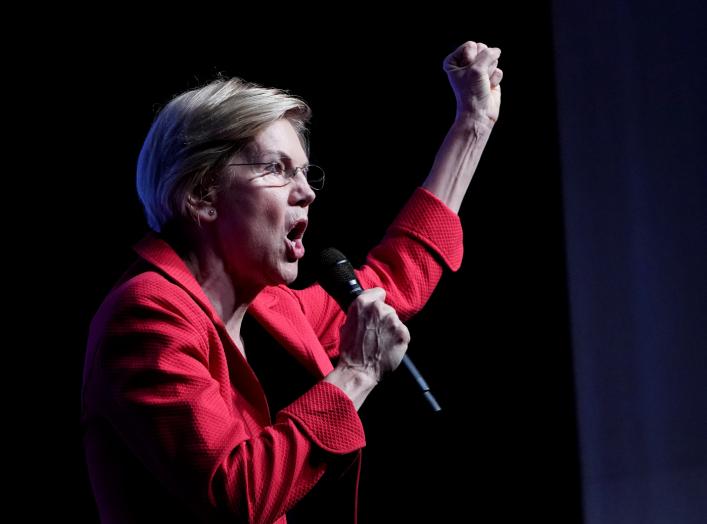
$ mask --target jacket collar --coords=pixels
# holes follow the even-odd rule
[[[223,325],[223,322],[216,312],[213,306],[194,276],[185,263],[168,243],[154,233],[150,233],[135,245],[134,249],[139,256],[157,268],[178,285],[187,291],[216,324]]]
[[[311,328],[302,333],[302,326],[296,327],[285,311],[279,311],[277,295],[274,288],[266,288],[263,292],[259,293],[251,306],[250,311],[269,333],[276,338],[282,346],[312,372],[324,376],[332,370],[332,365],[325,353],[312,351],[312,347],[318,346],[319,342]],[[209,316],[211,320],[217,327],[225,332],[225,325],[194,276],[185,263],[166,240],[151,232],[133,247],[139,256],[162,272],[175,283],[187,291],[190,295]],[[279,319],[273,317],[274,312]]]

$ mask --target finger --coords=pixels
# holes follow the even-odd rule
[[[478,48],[475,42],[471,41],[466,43],[462,47],[462,55],[461,53],[462,61],[460,64],[461,68],[467,66],[473,63],[476,58],[478,54]]]
[[[477,43],[473,41],[467,41],[458,46],[458,48],[451,54],[458,55],[464,50],[464,49],[468,47],[472,47],[475,49],[477,45]]]
[[[386,294],[385,289],[378,287],[375,288],[371,288],[364,291],[358,296],[356,300],[363,303],[371,303],[377,301],[385,302]]]
[[[490,63],[486,72],[490,79],[491,75],[492,76],[498,65],[498,60],[495,60]]]
[[[479,42],[477,45],[477,52],[479,52],[479,53],[485,49],[489,48],[488,47],[486,44]]]
[[[497,87],[500,83],[502,79],[503,75],[503,71],[499,68],[496,68],[493,72],[490,77],[490,83],[492,88],[493,88]]]
[[[383,316],[383,311],[379,311],[382,315],[380,319],[381,325],[385,327],[385,330],[395,337],[400,343],[404,342],[407,343],[410,338],[409,330],[401,320],[393,309],[386,305],[387,310]]]
[[[477,51],[476,43],[472,41],[469,41],[462,44],[449,55],[445,59],[443,62],[443,70],[447,72],[463,67],[468,66],[471,62],[476,57]]]
[[[386,325],[390,327],[395,327],[396,323],[400,322],[399,318],[395,310],[390,305],[386,304],[382,301],[376,301],[368,305],[368,311],[372,318],[374,318]]]
[[[488,48],[478,53],[475,64],[480,71],[488,71],[493,62],[497,62],[501,54],[501,50],[498,48]]]
[[[397,332],[399,339],[400,344],[408,345],[411,339],[409,330],[404,323],[400,322]]]

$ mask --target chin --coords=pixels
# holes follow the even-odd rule
[[[298,262],[285,262],[276,267],[270,274],[270,278],[266,279],[269,281],[269,285],[288,285],[295,281],[298,275]]]
[[[283,273],[284,283],[288,285],[295,281],[298,275],[298,262],[288,264],[293,267],[288,267]]]

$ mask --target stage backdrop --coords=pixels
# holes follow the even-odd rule
[[[554,24],[572,333],[576,378],[586,524],[707,523],[707,93],[704,33],[707,7],[698,1],[674,2],[600,0],[590,3],[555,1]]]

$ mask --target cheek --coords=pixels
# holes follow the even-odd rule
[[[230,227],[246,245],[264,254],[263,249],[268,246],[274,246],[276,242],[281,241],[284,234],[286,211],[287,206],[283,204],[281,195],[270,194],[262,192],[258,194],[252,194],[247,198],[243,196],[232,201],[229,206],[232,210],[232,214],[229,218]]]
[[[264,245],[273,244],[281,240],[283,235],[285,218],[283,208],[277,201],[267,200],[263,200],[251,210],[251,214],[247,217],[244,217],[249,223],[248,227],[251,233],[253,242],[259,245]]]
[[[278,228],[279,233],[283,231],[288,208],[286,193],[279,191],[274,191],[269,194],[269,198],[263,200],[260,207],[263,213],[267,218],[268,222],[274,227]]]
[[[282,221],[281,217],[281,213],[278,207],[272,203],[267,201],[262,203],[262,206],[255,210],[255,214],[252,221],[252,225],[257,236],[263,236],[262,240],[273,239],[278,233],[281,228]]]

